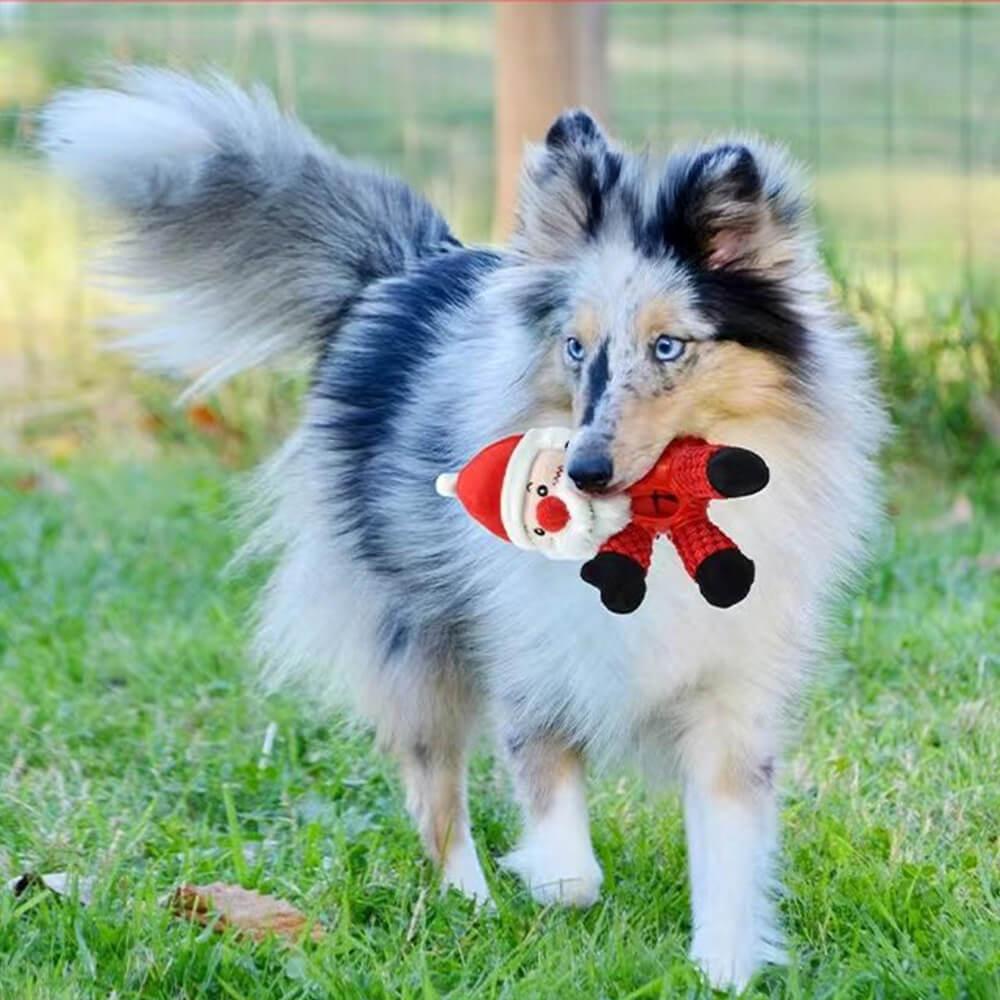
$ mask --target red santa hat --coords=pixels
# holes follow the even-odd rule
[[[437,477],[436,488],[439,495],[457,497],[472,517],[497,536],[523,549],[534,549],[533,540],[524,527],[523,510],[531,468],[539,452],[546,449],[564,449],[573,433],[564,427],[533,428],[523,434],[509,436],[489,445],[472,458],[458,474],[443,474]]]

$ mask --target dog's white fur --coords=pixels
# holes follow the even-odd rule
[[[504,546],[455,513],[442,512],[429,477],[426,497],[380,482],[395,519],[416,524],[391,539],[400,566],[427,560],[438,541],[423,524],[444,519],[457,564],[427,569],[427,586],[406,593],[408,621],[440,620],[442,579],[473,604],[469,653],[478,665],[473,694],[445,696],[428,679],[427,653],[411,643],[389,662],[378,630],[401,594],[393,582],[359,558],[351,537],[331,531],[330,484],[349,474],[354,455],[331,453],[319,429],[343,419],[351,404],[312,394],[300,429],[261,473],[254,494],[267,513],[251,547],[280,557],[264,595],[256,641],[272,684],[301,684],[323,701],[347,695],[395,747],[414,718],[434,719],[439,729],[462,719],[451,755],[461,768],[477,710],[500,717],[504,732],[556,720],[563,740],[597,757],[637,756],[654,775],[678,774],[683,783],[694,927],[692,953],[714,985],[744,985],[758,966],[782,954],[773,896],[777,804],[771,769],[783,749],[788,712],[820,654],[829,597],[860,566],[878,507],[874,458],[883,429],[866,358],[832,308],[807,235],[797,235],[806,264],[785,274],[812,342],[807,419],[794,424],[769,415],[719,421],[710,428],[715,440],[752,449],[767,458],[772,482],[762,494],[713,507],[714,520],[757,562],[756,583],[744,603],[724,611],[708,606],[666,547],[657,547],[643,607],[627,618],[606,614],[571,565],[534,558]],[[388,181],[328,153],[260,93],[248,97],[219,80],[205,88],[167,72],[131,71],[112,90],[73,92],[56,100],[45,115],[43,141],[56,165],[125,215],[130,227],[124,262],[176,320],[138,340],[139,352],[172,369],[201,366],[200,388],[315,337],[319,312],[362,291],[363,282],[346,263],[368,226],[435,227],[435,218]],[[474,298],[443,311],[438,322],[452,334],[447,361],[430,365],[384,447],[404,453],[419,449],[421,430],[445,404],[456,446],[468,456],[496,437],[527,425],[569,421],[567,406],[541,399],[524,370],[546,361],[509,306],[525,274],[519,265],[494,272]],[[591,845],[582,771],[571,768],[555,781],[549,800],[528,815],[521,844],[504,860],[540,901],[587,905],[596,899],[603,879]],[[527,185],[517,259],[554,259],[611,302],[628,300],[630,282],[653,266],[614,240],[590,247],[538,188]],[[253,197],[239,195],[222,221],[186,217],[170,228],[223,154],[236,152],[253,170],[245,187],[281,210],[255,221]],[[442,866],[446,882],[482,900],[489,894],[468,823],[463,780]],[[365,359],[367,326],[346,322],[337,335],[335,365]],[[410,788],[410,806],[423,832],[433,821],[435,790],[418,782]],[[380,295],[362,306],[369,325],[391,307],[396,279],[387,265]],[[754,152],[774,178],[785,162],[763,146]],[[294,212],[304,242],[294,245],[280,218]],[[275,250],[255,267],[245,261],[270,239]],[[317,160],[320,188],[296,185]],[[446,652],[435,671],[461,671]],[[649,281],[673,280],[662,270]]]

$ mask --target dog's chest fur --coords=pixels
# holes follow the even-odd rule
[[[501,696],[517,692],[514,702],[526,719],[548,718],[608,752],[618,752],[641,735],[647,720],[684,722],[675,716],[693,695],[718,687],[753,698],[754,689],[785,691],[790,699],[817,643],[820,614],[817,598],[829,589],[860,542],[859,517],[867,498],[849,474],[834,484],[818,471],[824,467],[843,468],[838,459],[839,439],[810,435],[796,440],[787,433],[761,427],[733,430],[728,439],[767,454],[772,470],[771,484],[759,495],[712,506],[712,517],[756,562],[756,579],[749,598],[735,608],[715,609],[704,601],[667,540],[657,541],[644,604],[631,616],[614,616],[601,607],[593,591],[580,582],[577,567],[519,553],[504,562],[497,586],[483,600],[481,627],[489,647],[492,677]]]

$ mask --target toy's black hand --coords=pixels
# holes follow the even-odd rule
[[[727,446],[721,448],[712,455],[707,464],[707,477],[712,486],[722,495],[729,498],[747,496],[758,492],[766,486],[769,480],[769,469],[761,457],[754,452],[744,448]]]
[[[700,564],[695,573],[695,579],[703,596],[708,603],[718,608],[728,608],[743,600],[750,591],[755,575],[755,567],[752,561],[736,548],[725,548],[717,551],[706,557]]]
[[[602,602],[607,609],[617,614],[626,614],[635,611],[643,601],[646,591],[645,574],[641,566],[632,559],[622,554],[613,552],[602,552],[582,566],[580,573],[582,579],[599,590]]]

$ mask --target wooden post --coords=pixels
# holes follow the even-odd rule
[[[510,234],[514,220],[518,175],[525,142],[541,140],[554,118],[566,107],[585,106],[604,123],[608,113],[606,52],[607,18],[604,4],[550,3],[498,3],[494,5],[496,46],[495,108],[496,193],[493,232],[498,241]]]

